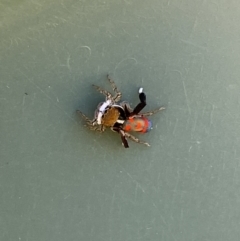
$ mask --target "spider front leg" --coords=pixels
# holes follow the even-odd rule
[[[105,131],[105,127],[102,125],[95,125],[87,123],[85,126],[84,124],[84,126],[93,131],[96,131],[101,133]]]
[[[81,115],[82,118],[86,121],[88,125],[93,125],[93,121],[91,120],[84,114],[79,110],[76,111],[76,112]]]
[[[91,120],[84,114],[79,110],[76,111],[76,112],[81,115],[82,118],[86,121],[86,125],[85,126],[87,127],[91,130],[95,131],[102,132],[106,129],[105,128],[103,125],[100,125],[96,124],[96,120],[94,119],[95,120]]]
[[[112,88],[115,93],[115,96],[113,98],[114,102],[116,102],[120,101],[122,94],[118,89],[115,83],[110,77],[108,74],[107,77],[110,83]]]
[[[144,92],[143,93],[143,88],[140,88],[139,91],[139,96],[140,102],[133,110],[129,115],[130,116],[150,116],[160,111],[165,109],[165,107],[161,107],[156,109],[155,110],[144,113],[139,114],[139,113],[146,105],[146,96]]]
[[[107,97],[105,98],[108,99],[112,99],[113,98],[111,93],[106,90],[105,90],[98,86],[93,84],[92,86],[99,92]]]
[[[146,96],[144,92],[143,93],[143,88],[140,88],[139,91],[139,96],[140,102],[133,110],[129,115],[131,116],[138,115],[138,114],[146,105]]]

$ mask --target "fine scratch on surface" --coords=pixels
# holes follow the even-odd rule
[[[136,65],[138,63],[136,59],[134,58],[126,58],[122,60],[118,63],[117,64],[115,67],[114,72],[116,71],[116,70],[119,66],[120,65],[125,61],[128,60],[134,60]]]
[[[127,174],[133,181],[134,182],[137,184],[142,191],[142,192],[146,192],[144,190],[138,181],[137,181],[127,172],[126,171]]]
[[[71,195],[69,193],[68,195],[64,197],[64,200],[70,197]]]
[[[180,41],[181,41],[186,44],[191,45],[198,48],[203,49],[208,49],[206,47],[196,44],[193,42],[181,39]]]
[[[157,205],[154,203],[152,203],[154,207],[158,210],[159,214],[160,217],[162,221],[166,227],[167,231],[168,229],[169,235],[170,236],[172,237],[172,240],[176,241],[177,240],[173,234],[173,233],[169,225],[165,220],[161,214],[161,212]]]
[[[143,188],[140,183],[131,176],[123,167],[119,165],[125,172],[130,178],[137,186],[138,187],[143,191],[141,192],[145,192]]]
[[[24,109],[25,101],[26,96],[24,94],[22,104],[22,113],[24,113]]]
[[[71,60],[70,56],[70,54],[67,59],[67,67],[71,73],[70,58]]]
[[[42,92],[54,105],[59,109],[70,119],[76,123],[76,121],[65,111],[59,106],[57,104],[53,99],[44,92],[44,90],[43,90],[35,83],[22,72],[23,71],[17,70],[24,76],[25,76],[26,79],[39,90],[41,91],[39,92]]]
[[[176,118],[176,120],[173,130],[173,134],[174,136],[177,128],[178,122],[178,118]]]
[[[214,124],[213,123],[213,113],[215,109],[215,105],[213,103],[212,105],[212,109],[210,115],[210,125]]]
[[[198,114],[196,111],[194,114],[194,122],[192,126],[191,134],[191,138],[194,139],[194,137],[193,137],[196,130],[198,119]]]
[[[189,102],[186,89],[184,81],[182,81],[184,90],[185,98],[186,98],[186,102],[188,109],[189,114],[191,114],[191,111],[189,106]]]
[[[88,46],[80,46],[80,48],[85,48],[89,50],[89,56],[91,56],[91,48]]]

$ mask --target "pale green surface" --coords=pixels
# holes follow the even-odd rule
[[[1,203],[0,208],[0,240],[55,241],[95,240],[100,241],[150,240],[177,241],[238,241],[240,236],[240,171],[239,167],[240,155],[239,145],[240,133],[240,30],[240,5],[239,1],[211,1],[183,0],[161,1],[157,0],[97,1],[45,1],[0,1],[0,125],[1,129],[0,172]],[[141,137],[152,144],[150,148],[130,142],[130,149],[126,150],[122,147],[120,139],[116,134],[109,131],[101,135],[88,131],[75,113],[77,108],[92,117],[96,104],[103,99],[90,85],[94,83],[109,88],[106,78],[109,72],[123,93],[123,97],[134,105],[138,103],[137,88],[143,85],[148,97],[147,110],[166,105],[166,111],[151,118],[154,123],[154,131]]]

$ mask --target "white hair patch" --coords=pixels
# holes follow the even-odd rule
[[[112,100],[108,100],[104,102],[99,109],[99,112],[97,118],[97,122],[100,126],[101,122],[101,121],[103,114],[104,113],[106,108],[110,105],[111,101]]]

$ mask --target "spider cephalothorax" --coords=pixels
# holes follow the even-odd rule
[[[161,107],[152,111],[144,113],[139,113],[146,105],[146,96],[143,91],[143,87],[139,89],[139,96],[140,102],[133,110],[130,106],[128,102],[124,101],[119,103],[122,95],[115,84],[114,81],[107,76],[115,94],[114,96],[109,92],[95,85],[92,86],[98,91],[106,96],[105,102],[99,103],[95,112],[94,118],[95,119],[91,120],[80,111],[76,111],[85,119],[88,127],[92,130],[103,132],[105,129],[107,127],[121,135],[122,142],[125,148],[129,148],[126,138],[128,138],[138,143],[144,144],[150,146],[147,142],[143,142],[128,132],[137,132],[146,133],[152,128],[152,124],[150,120],[146,117],[154,114],[161,110],[166,109],[163,107]]]

